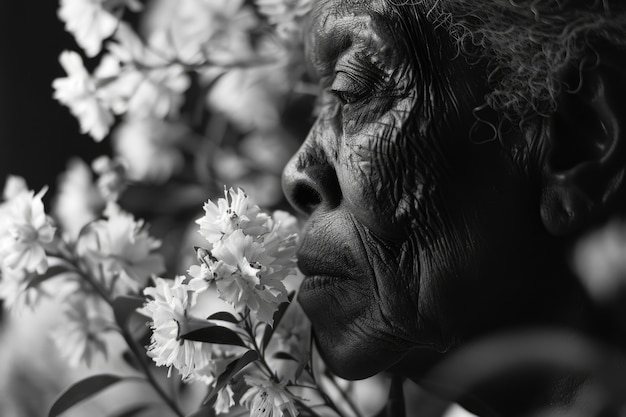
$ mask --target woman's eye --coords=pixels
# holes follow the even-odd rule
[[[369,91],[367,87],[363,81],[354,76],[342,71],[336,73],[336,76],[329,90],[344,104],[349,104],[357,102],[366,96]]]
[[[330,91],[344,104],[350,104],[355,102],[359,100],[360,98],[361,97],[353,93],[346,91],[333,90]]]

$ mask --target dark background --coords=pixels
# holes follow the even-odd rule
[[[47,196],[53,195],[58,174],[64,169],[69,157],[79,155],[89,162],[97,155],[110,152],[108,142],[97,144],[88,136],[80,134],[77,120],[70,114],[68,109],[53,99],[52,79],[66,76],[58,61],[59,54],[66,49],[78,50],[70,34],[64,31],[63,24],[56,16],[58,1],[1,0],[0,8],[0,187],[4,184],[7,174],[13,174],[25,177],[30,188],[38,191],[43,185],[49,185],[51,189]]]

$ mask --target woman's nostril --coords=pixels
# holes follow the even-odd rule
[[[322,198],[319,192],[318,192],[312,187],[307,184],[298,184],[294,191],[293,199],[297,207],[302,210],[309,214],[313,212],[317,206],[321,205]]]

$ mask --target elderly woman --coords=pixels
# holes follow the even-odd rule
[[[344,377],[358,380],[386,370],[418,381],[438,362],[471,341],[504,330],[550,325],[583,331],[593,328],[597,314],[567,263],[566,249],[584,231],[623,209],[625,200],[626,138],[621,124],[626,121],[626,8],[621,1],[581,1],[347,0],[319,0],[312,11],[307,50],[309,65],[321,88],[320,114],[308,137],[284,171],[283,186],[292,205],[309,216],[298,253],[299,265],[305,277],[298,299],[312,321],[318,347],[332,370]],[[566,403],[578,384],[531,377],[499,392],[491,389],[469,393],[475,410],[486,415],[518,415],[537,398],[546,403]]]

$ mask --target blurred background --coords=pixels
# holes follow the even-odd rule
[[[94,53],[68,29],[78,0],[66,2],[65,22],[59,18],[59,2],[3,1],[0,5],[0,185],[11,175],[23,176],[33,191],[49,186],[43,202],[65,230],[76,230],[101,214],[106,198],[103,192],[114,193],[122,207],[150,224],[151,234],[162,240],[168,277],[182,272],[193,256],[194,220],[200,216],[204,200],[221,196],[224,185],[243,187],[255,202],[267,210],[288,209],[280,185],[281,170],[303,140],[315,116],[316,88],[307,77],[302,58],[301,23],[308,1],[293,1],[291,9],[279,8],[280,2],[215,0],[210,8],[201,0],[174,0],[121,1],[123,11],[115,10],[146,45],[138,46],[130,34],[114,39],[118,52],[99,45]],[[35,311],[26,310],[17,315],[0,312],[0,417],[44,417],[55,396],[70,383],[92,373],[124,369],[123,346],[112,342],[107,360],[96,359],[90,368],[68,368],[45,333],[59,323],[61,306],[44,300]],[[575,249],[572,263],[593,298],[623,316],[626,275],[626,224],[616,220],[581,241]],[[88,72],[94,75],[107,56],[116,56],[118,66],[143,73],[143,85],[116,73],[119,84],[102,75],[94,84],[111,94],[121,94],[132,83],[134,96],[123,96],[122,110],[113,102],[110,124],[84,126],[72,102],[52,83],[71,76],[58,59],[64,50],[78,51]],[[66,416],[111,416],[111,402],[128,412],[138,397],[149,400],[154,395],[148,388],[117,388],[68,412]],[[386,399],[389,380],[381,376],[364,382],[352,393],[369,416],[374,414]],[[404,389],[408,399],[426,395],[410,384]],[[140,415],[169,415],[165,412],[150,410]],[[463,415],[463,411],[456,407],[448,415]],[[93,164],[103,154],[110,159]],[[130,61],[124,61],[124,53],[132,55]],[[80,19],[94,18],[86,13]],[[161,50],[156,56],[149,50]]]

